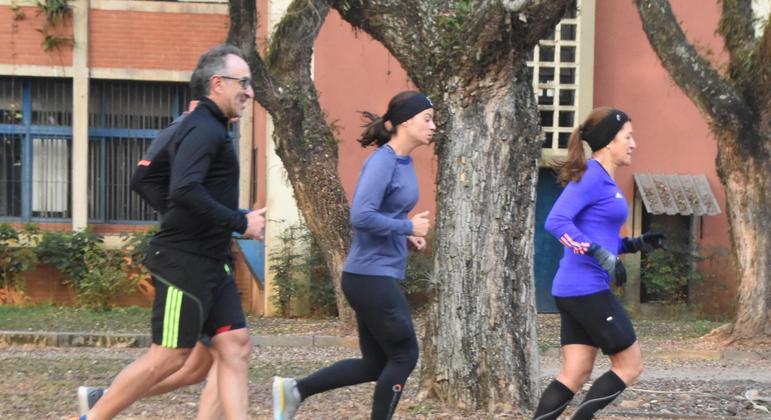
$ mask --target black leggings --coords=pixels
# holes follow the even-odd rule
[[[362,358],[343,360],[320,370],[298,381],[298,389],[303,399],[315,394],[333,389],[377,380],[372,408],[371,420],[387,420],[391,418],[401,395],[405,382],[417,363],[418,357],[418,346],[408,304],[396,280],[390,277],[358,275],[344,272],[342,276],[342,288],[346,298],[356,313],[360,347]]]

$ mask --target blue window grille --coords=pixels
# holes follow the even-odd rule
[[[72,85],[70,79],[0,77],[0,218],[16,220],[68,220],[71,216],[70,183],[71,171],[71,152]]]
[[[0,220],[25,221],[55,221],[66,222],[71,219],[72,133],[72,79],[32,78],[0,76]],[[91,80],[89,91],[88,211],[89,223],[151,223],[157,221],[157,215],[139,196],[130,190],[130,179],[137,163],[158,133],[185,110],[190,99],[188,85],[184,83]],[[238,127],[234,124],[231,132],[237,143]]]
[[[150,206],[130,189],[130,179],[137,163],[158,133],[186,109],[189,99],[189,90],[186,83],[174,83],[92,80],[90,85],[89,112],[89,183],[88,187],[89,207],[89,219],[91,223],[144,223],[157,221],[157,216]]]

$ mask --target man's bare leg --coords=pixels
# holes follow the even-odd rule
[[[182,367],[185,361],[191,352],[190,348],[175,349],[162,347],[153,343],[149,350],[138,359],[129,365],[115,378],[110,387],[110,391],[104,395],[88,413],[87,418],[91,420],[111,419],[124,409],[142,397],[147,389],[158,383]]]
[[[213,351],[208,348],[200,341],[198,341],[182,367],[162,381],[156,384],[145,393],[142,397],[147,397],[159,395],[187,386],[197,384],[206,379],[208,373],[213,364]]]
[[[216,351],[211,349],[213,356],[213,362],[209,370],[205,385],[201,393],[197,417],[198,420],[218,420],[224,417],[224,413],[218,395],[218,383],[217,379],[218,375],[218,365]]]
[[[214,347],[217,352],[217,371],[218,393],[226,420],[246,420],[248,407],[248,367],[252,346],[251,340],[247,328],[243,328],[220,333],[213,338]]]

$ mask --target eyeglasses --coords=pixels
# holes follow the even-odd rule
[[[220,75],[216,75],[219,77],[223,79],[233,80],[238,81],[241,86],[242,90],[247,90],[251,85],[251,78],[247,77],[239,78],[228,76]]]

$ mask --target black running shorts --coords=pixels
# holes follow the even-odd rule
[[[153,278],[155,293],[152,315],[152,339],[155,344],[170,348],[193,348],[202,335],[213,337],[218,333],[246,327],[245,320],[236,286],[231,273],[233,265],[224,261],[168,248],[150,247],[145,263]]]
[[[630,347],[637,339],[633,326],[627,313],[609,289],[601,292],[583,296],[569,297],[554,297],[561,316],[561,345],[574,344],[582,344],[600,348],[605,355],[613,355]]]

